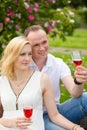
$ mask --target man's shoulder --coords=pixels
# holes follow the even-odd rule
[[[53,55],[49,53],[48,56],[49,59],[54,61],[57,62],[63,62],[63,59],[58,57],[56,57]]]

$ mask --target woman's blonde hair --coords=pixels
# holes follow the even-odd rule
[[[30,42],[23,36],[18,36],[14,38],[8,43],[8,44],[5,49],[3,53],[3,55],[0,62],[0,67],[1,75],[6,76],[9,78],[14,78],[15,74],[14,73],[14,63],[18,57],[21,51],[25,44],[29,44],[31,46]]]

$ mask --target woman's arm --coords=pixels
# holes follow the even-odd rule
[[[51,81],[47,75],[43,75],[42,78],[41,83],[42,87],[42,91],[43,95],[44,103],[46,107],[48,114],[52,122],[53,122],[57,125],[65,128],[69,130],[75,130],[73,128],[74,126],[79,127],[75,129],[78,130],[84,130],[84,129],[72,122],[67,119],[58,112],[54,98],[54,94],[52,85]]]

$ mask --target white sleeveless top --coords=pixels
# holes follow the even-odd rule
[[[18,98],[18,110],[16,110],[16,96],[12,89],[10,84],[7,78],[5,77],[1,77],[0,80],[0,92],[1,102],[3,106],[4,111],[2,119],[3,118],[7,118],[22,117],[24,116],[23,111],[23,106],[28,105],[32,105],[33,107],[32,123],[33,124],[29,126],[27,130],[45,130],[44,126],[43,115],[43,102],[41,89],[40,85],[41,73],[36,71],[37,72],[34,72],[32,76],[29,80],[25,87],[24,88],[21,92]],[[0,126],[0,130],[17,130],[17,128],[9,128],[3,127],[1,124]]]

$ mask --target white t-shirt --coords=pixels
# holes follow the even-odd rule
[[[55,97],[56,104],[57,103],[60,101],[60,79],[61,79],[68,75],[71,75],[71,72],[69,68],[66,64],[66,62],[65,64],[61,58],[54,57],[53,55],[49,54],[48,53],[46,64],[41,71],[41,72],[46,73],[47,73],[50,78],[51,78],[53,85]],[[39,70],[35,63],[34,62],[33,60],[30,65],[31,68],[35,70],[39,71]]]

